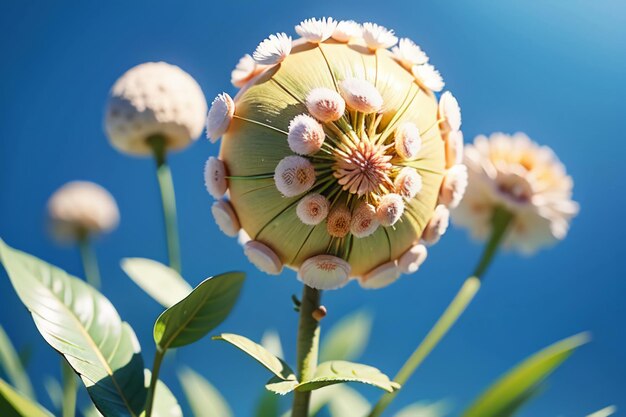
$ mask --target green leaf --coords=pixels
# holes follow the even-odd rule
[[[215,388],[204,378],[190,368],[183,368],[177,373],[184,392],[194,417],[232,417],[233,413],[225,400],[216,388]]]
[[[336,385],[315,391],[315,393],[329,389],[332,390],[330,400],[328,403],[328,407],[331,417],[343,417],[347,416],[356,417],[365,417],[369,412],[371,407],[368,401],[360,394],[355,390],[343,385]]]
[[[366,365],[344,361],[330,361],[319,364],[317,368],[314,377],[310,380],[301,383],[295,388],[300,391],[308,391],[335,384],[349,382],[355,382],[372,385],[388,392],[392,392],[401,386],[391,380],[376,368]]]
[[[448,402],[444,401],[440,401],[432,403],[422,402],[418,402],[410,405],[404,408],[393,417],[443,417],[449,414],[450,408]]]
[[[263,391],[257,403],[254,416],[257,417],[280,417],[280,397],[272,393],[267,391]]]
[[[92,402],[85,407],[81,410],[83,417],[103,417],[101,413],[98,410]]]
[[[144,258],[126,258],[121,261],[121,267],[130,278],[142,289],[165,308],[169,308],[187,296],[192,290],[192,288],[177,271],[167,266],[156,261]]]
[[[53,405],[55,411],[63,409],[62,408],[63,394],[63,390],[58,380],[48,375],[43,379],[44,388]]]
[[[298,386],[299,382],[295,379],[285,380],[279,377],[274,376],[266,383],[265,388],[275,394],[285,395],[291,392]]]
[[[235,346],[256,360],[262,365],[276,376],[279,380],[286,381],[296,381],[297,379],[294,372],[291,369],[283,360],[275,356],[262,346],[245,337],[238,335],[226,333],[213,337],[214,340],[223,340]]]
[[[71,366],[80,376],[94,402],[100,411],[109,417],[136,416],[142,411],[146,397],[146,390],[143,381],[143,362],[138,341],[131,327],[121,320],[113,305],[100,293],[80,279],[71,276],[63,271],[32,256],[11,248],[0,239],[0,258],[20,299],[29,310],[40,333],[51,346],[64,356]]]
[[[533,397],[540,384],[580,346],[588,342],[590,337],[586,334],[579,334],[556,343],[544,349],[527,359],[502,377],[482,394],[464,413],[462,417],[511,417],[528,399]]]
[[[29,378],[23,366],[19,356],[9,338],[1,325],[0,328],[0,366],[5,373],[10,383],[21,393],[26,397],[34,400],[36,398]]]
[[[242,272],[230,272],[206,279],[201,283],[186,297],[162,313],[157,319],[154,329],[154,339],[159,349],[163,352],[169,348],[184,346],[199,340],[216,327],[228,316],[240,293],[245,277]]]
[[[63,385],[62,406],[62,417],[74,417],[76,408],[77,388],[76,375],[71,367],[64,359],[61,364]]]
[[[176,398],[167,386],[160,380],[158,380],[156,385],[154,402],[152,409],[152,417],[183,417],[183,412]],[[145,377],[144,381],[146,388],[149,386],[151,377],[151,371],[145,368],[144,373]],[[141,417],[145,417],[145,412],[142,412]]]
[[[0,379],[0,415],[3,417],[53,417],[52,413],[47,410],[37,403],[19,393],[15,390],[7,383],[4,380]]]
[[[322,342],[320,353],[320,361],[323,362],[333,360],[356,360],[361,356],[369,340],[372,324],[372,318],[370,314],[365,311],[358,311],[345,317],[330,329]]]
[[[617,407],[613,406],[609,406],[590,414],[586,417],[608,417],[612,415],[617,412]]]

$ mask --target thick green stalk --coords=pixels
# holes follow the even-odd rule
[[[166,142],[163,136],[157,135],[147,139],[152,147],[157,167],[157,175],[161,196],[167,240],[168,254],[170,267],[181,273],[181,263],[179,238],[174,187],[171,172],[166,160]]]
[[[438,344],[456,322],[474,298],[480,288],[483,277],[507,231],[513,217],[510,212],[502,208],[497,208],[494,212],[492,219],[492,233],[473,275],[466,280],[452,301],[426,336],[402,367],[393,380],[403,385],[408,381],[415,371]],[[379,417],[397,395],[399,391],[384,394],[367,417]]]
[[[150,384],[148,390],[145,411],[145,417],[151,417],[153,409],[155,393],[156,388],[159,376],[161,364],[165,355],[165,351],[162,351],[157,348],[157,351],[156,351],[152,369],[151,374]]]
[[[78,244],[82,261],[86,281],[96,289],[100,289],[101,283],[99,269],[96,255],[91,243],[88,233],[81,233],[78,240]]]
[[[62,358],[61,362],[63,386],[62,409],[62,417],[74,417],[75,415],[77,392],[77,386],[76,375],[74,371],[66,361]]]
[[[303,382],[312,379],[316,371],[318,356],[320,329],[318,321],[313,317],[313,313],[320,307],[321,293],[320,291],[305,285],[303,289],[302,297],[300,307],[300,314],[298,330],[297,347],[297,370],[299,381]],[[295,390],[291,417],[308,417],[311,392],[300,392]]]

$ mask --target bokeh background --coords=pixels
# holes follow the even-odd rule
[[[25,1],[0,3],[0,234],[7,242],[77,274],[82,274],[77,250],[55,246],[45,231],[45,203],[50,194],[67,180],[92,179],[113,192],[123,214],[120,229],[97,242],[106,294],[138,333],[148,364],[152,359],[152,322],[162,309],[131,282],[119,268],[119,260],[130,255],[166,260],[158,193],[152,161],[123,156],[110,147],[102,131],[103,108],[109,88],[124,71],[140,62],[162,60],[181,66],[199,81],[209,101],[220,91],[235,92],[229,82],[230,71],[241,55],[250,51],[269,33],[292,30],[301,19],[313,16],[379,22],[414,40],[425,49],[462,105],[466,141],[481,133],[526,131],[535,140],[553,147],[575,179],[575,198],[583,207],[564,243],[530,258],[501,253],[489,273],[482,292],[455,328],[401,392],[393,409],[420,399],[449,399],[458,411],[497,376],[529,354],[550,343],[583,330],[592,331],[593,343],[580,349],[550,380],[548,391],[523,412],[523,416],[582,416],[612,403],[626,410],[626,269],[624,265],[624,156],[626,149],[623,124],[626,89],[626,3],[618,0],[423,2],[414,1],[283,1],[181,2],[175,1],[41,2]],[[259,340],[264,330],[273,327],[282,336],[288,360],[294,361],[296,318],[289,299],[302,288],[290,270],[278,278],[262,275],[248,263],[236,241],[222,236],[210,217],[210,198],[203,187],[202,168],[208,156],[217,154],[217,147],[202,139],[191,148],[171,157],[179,209],[185,277],[194,284],[213,273],[240,268],[250,273],[243,295],[232,316],[219,328]],[[476,261],[482,248],[454,227],[432,251],[421,271],[381,291],[363,291],[355,284],[323,296],[329,311],[326,328],[348,312],[364,308],[375,314],[374,333],[363,360],[393,374],[442,311]],[[234,348],[207,340],[179,350],[177,361],[194,367],[220,388],[238,416],[249,416],[268,374]],[[45,375],[59,375],[55,353],[41,340],[29,316],[16,297],[4,272],[0,272],[0,321],[19,348],[34,348],[29,370],[43,403],[49,404],[41,383]],[[175,375],[176,363],[167,363],[162,377],[183,401]],[[372,400],[380,394],[374,388],[361,391]]]

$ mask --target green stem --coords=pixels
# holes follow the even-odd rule
[[[96,255],[91,243],[88,233],[81,233],[78,240],[78,244],[79,248],[85,276],[87,282],[96,289],[100,289],[101,283],[99,269]]]
[[[151,417],[153,408],[155,393],[156,388],[159,376],[160,369],[163,359],[165,355],[165,351],[162,351],[157,348],[154,359],[149,388],[148,389],[145,411],[145,417]]]
[[[312,379],[316,371],[318,355],[320,330],[319,323],[313,316],[314,311],[320,307],[321,291],[317,290],[305,285],[303,290],[300,308],[300,313],[297,343],[297,369],[299,381],[302,382]],[[300,392],[295,390],[291,417],[308,417],[311,392]]]
[[[180,253],[179,236],[177,220],[175,195],[173,182],[171,172],[166,160],[166,142],[163,136],[157,135],[147,139],[152,147],[157,167],[157,175],[161,196],[167,240],[168,254],[170,267],[180,273],[181,271],[181,260]]]
[[[497,208],[494,212],[492,218],[492,233],[473,275],[466,280],[452,301],[430,331],[402,367],[393,380],[403,386],[408,381],[415,371],[438,344],[456,322],[474,298],[481,286],[482,279],[510,225],[513,215],[508,211],[502,208]],[[379,417],[397,395],[399,390],[382,396],[370,413],[367,417]]]
[[[77,392],[77,387],[76,374],[67,362],[63,358],[61,362],[63,386],[62,409],[62,417],[74,417],[75,415]]]

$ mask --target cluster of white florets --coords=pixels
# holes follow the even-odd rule
[[[402,123],[390,131],[379,129],[385,104],[382,96],[374,84],[359,78],[337,79],[337,90],[322,87],[314,88],[307,94],[304,103],[308,112],[296,116],[290,121],[286,139],[293,154],[285,157],[275,166],[274,185],[285,198],[298,198],[296,214],[303,224],[313,226],[326,222],[327,233],[334,238],[343,239],[349,236],[359,239],[372,235],[379,227],[393,227],[402,217],[409,201],[420,196],[422,177],[409,163],[419,158],[424,133],[412,122]],[[430,221],[423,231],[422,239],[397,259],[380,266],[358,278],[361,285],[368,288],[378,288],[393,282],[403,273],[414,273],[426,258],[427,252],[425,245],[436,243],[448,226],[449,208],[457,206],[467,186],[467,171],[462,163],[462,135],[460,131],[461,119],[459,105],[451,93],[444,92],[439,103],[439,127],[445,141],[447,171],[440,192],[439,202]],[[352,21],[337,21],[330,18],[304,20],[294,29],[303,38],[297,41],[318,45],[325,42],[357,43],[374,52],[390,48],[394,59],[414,77],[421,88],[438,92],[445,86],[441,76],[418,45],[406,38],[398,40],[393,31],[372,23],[359,24]],[[245,55],[230,76],[234,85],[240,87],[254,80],[257,75],[284,61],[291,53],[292,39],[283,32],[262,41],[252,55]],[[340,257],[324,254],[307,259],[299,268],[299,278],[308,285],[322,289],[339,288],[350,280],[350,264]],[[213,213],[220,228],[230,236],[238,235],[240,227],[236,214],[229,202],[222,198],[227,190],[227,169],[221,161],[212,157],[206,162],[205,179],[209,193],[218,200],[213,207]],[[207,135],[213,142],[226,132],[236,112],[236,104],[228,94],[223,93],[215,97],[207,118]],[[282,262],[273,250],[261,242],[245,239],[244,252],[258,268],[270,274],[279,274],[282,269]]]

